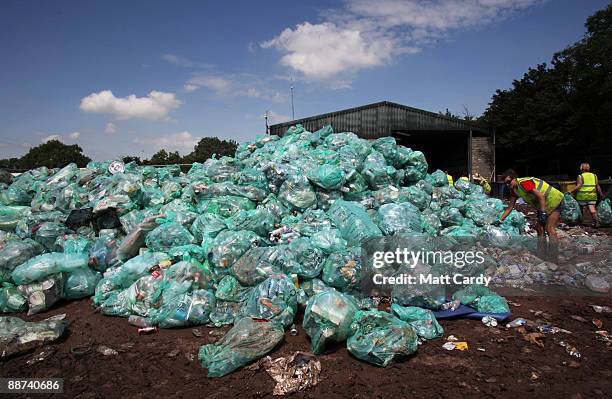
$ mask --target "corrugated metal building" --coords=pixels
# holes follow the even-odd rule
[[[494,132],[478,123],[467,121],[387,101],[376,103],[287,122],[270,126],[270,133],[282,136],[290,126],[300,123],[309,131],[315,131],[326,125],[332,125],[335,132],[352,132],[363,138],[372,139],[389,136],[395,137],[399,144],[424,152],[430,166],[430,171],[441,169],[455,176],[466,173],[470,174],[477,173],[490,179],[494,175],[495,153],[495,143]]]

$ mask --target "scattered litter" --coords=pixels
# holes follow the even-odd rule
[[[484,348],[477,348],[477,351],[486,352],[486,349]]]
[[[596,313],[612,313],[612,307],[606,306],[594,305],[590,305]]]
[[[70,349],[70,352],[75,358],[79,358],[84,356],[92,351],[92,346],[89,344],[85,344],[83,345],[75,346]]]
[[[575,347],[568,343],[564,341],[559,341],[558,343],[560,346],[565,348],[566,353],[572,356],[577,358],[581,358],[581,354]]]
[[[544,343],[542,340],[547,336],[544,334],[536,332],[531,332],[533,333],[529,333],[523,334],[523,339],[528,342],[530,342],[540,347],[540,348],[544,348]]]
[[[27,322],[17,317],[7,316],[0,316],[0,359],[6,358],[22,354],[30,351],[35,348],[55,341],[64,335],[67,325],[66,320],[47,319],[37,322]]]
[[[468,349],[468,343],[464,341],[447,341],[446,343],[442,345],[443,348],[449,351],[455,350],[456,349],[462,351],[464,351]]]
[[[44,346],[40,351],[33,355],[30,359],[25,362],[29,366],[42,362],[49,358],[55,354],[57,350],[55,347],[51,346]]]
[[[177,356],[180,352],[178,349],[175,349],[173,350],[167,354],[167,356],[173,358]]]
[[[572,315],[571,318],[577,321],[584,323],[588,323],[588,320],[581,316],[577,315]]]
[[[518,318],[506,324],[506,328],[514,328],[522,326],[526,324],[527,322],[527,320],[523,318]]]
[[[196,337],[201,337],[205,334],[199,329],[195,328],[193,329],[192,330],[192,334]]]
[[[292,324],[290,328],[290,335],[295,336],[299,335],[298,334],[298,330],[295,324]]]
[[[533,382],[534,382],[540,379],[540,375],[537,372],[533,371],[532,372],[530,376],[530,380]]]
[[[598,329],[602,329],[603,325],[603,324],[602,320],[598,319],[593,319],[592,321],[593,325],[595,325]]]
[[[299,391],[303,391],[317,385],[319,381],[321,369],[321,365],[319,360],[314,355],[298,351],[289,356],[272,359],[268,356],[261,360],[260,363],[276,383],[273,391],[273,395],[285,395]]]
[[[159,330],[158,329],[157,327],[150,326],[152,327],[146,327],[138,328],[138,334],[141,335],[146,335],[155,333]]]
[[[488,316],[486,316],[481,319],[482,323],[488,327],[495,327],[498,325],[497,321],[494,317]]]
[[[99,345],[95,350],[105,356],[111,356],[118,355],[118,351],[116,351],[116,350],[104,345]]]

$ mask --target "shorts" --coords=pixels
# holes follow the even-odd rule
[[[561,202],[559,204],[551,213],[558,212],[562,212],[564,205],[564,200],[561,200]]]
[[[596,205],[597,203],[597,201],[593,200],[577,200],[578,204],[582,207],[590,205]]]

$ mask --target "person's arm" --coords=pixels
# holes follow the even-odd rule
[[[513,196],[512,196],[508,205],[508,206],[500,218],[499,222],[503,222],[506,218],[511,212],[513,210],[517,200],[517,197]]]
[[[599,184],[597,176],[595,178],[596,187],[597,191],[598,192],[601,199],[603,199],[605,197],[602,190],[600,185]]]
[[[583,183],[581,175],[577,176],[576,187],[569,191],[569,193],[570,195],[577,191],[582,187]]]

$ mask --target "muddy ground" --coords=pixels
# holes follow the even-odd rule
[[[570,398],[612,397],[612,350],[596,339],[596,328],[590,321],[595,318],[602,320],[604,329],[611,330],[612,314],[597,314],[588,304],[612,305],[611,298],[534,298],[520,297],[507,299],[522,306],[511,306],[513,317],[538,318],[529,310],[540,310],[550,314],[550,323],[573,332],[547,335],[542,348],[523,339],[519,330],[487,327],[478,320],[441,320],[446,336],[451,334],[469,343],[468,351],[447,351],[441,347],[445,339],[434,340],[421,345],[416,355],[383,369],[359,361],[350,355],[342,343],[319,356],[322,366],[321,382],[311,390],[297,393],[295,397],[320,398],[364,398],[445,397]],[[137,335],[137,328],[129,325],[126,319],[108,317],[93,311],[89,298],[78,301],[65,302],[42,314],[24,318],[31,320],[39,320],[58,313],[66,313],[70,321],[68,337],[54,346],[58,349],[52,357],[34,366],[25,365],[30,355],[7,360],[0,365],[1,377],[46,377],[65,378],[64,394],[28,395],[33,397],[110,398],[188,398],[192,397],[221,398],[235,397],[246,398],[272,397],[273,382],[264,370],[252,371],[242,369],[222,378],[207,378],[197,359],[198,348],[219,338],[207,333],[213,329],[198,327],[205,334],[201,337],[194,336],[191,328],[163,330],[151,335]],[[271,354],[272,358],[288,354],[298,350],[309,351],[309,339],[301,328],[297,337],[286,334],[285,340]],[[105,345],[120,351],[116,356],[105,356],[95,351],[76,359],[71,353],[71,348],[82,345]],[[579,359],[569,356],[555,340],[564,340],[574,345],[583,356]],[[587,322],[575,320],[572,315],[582,316]]]

